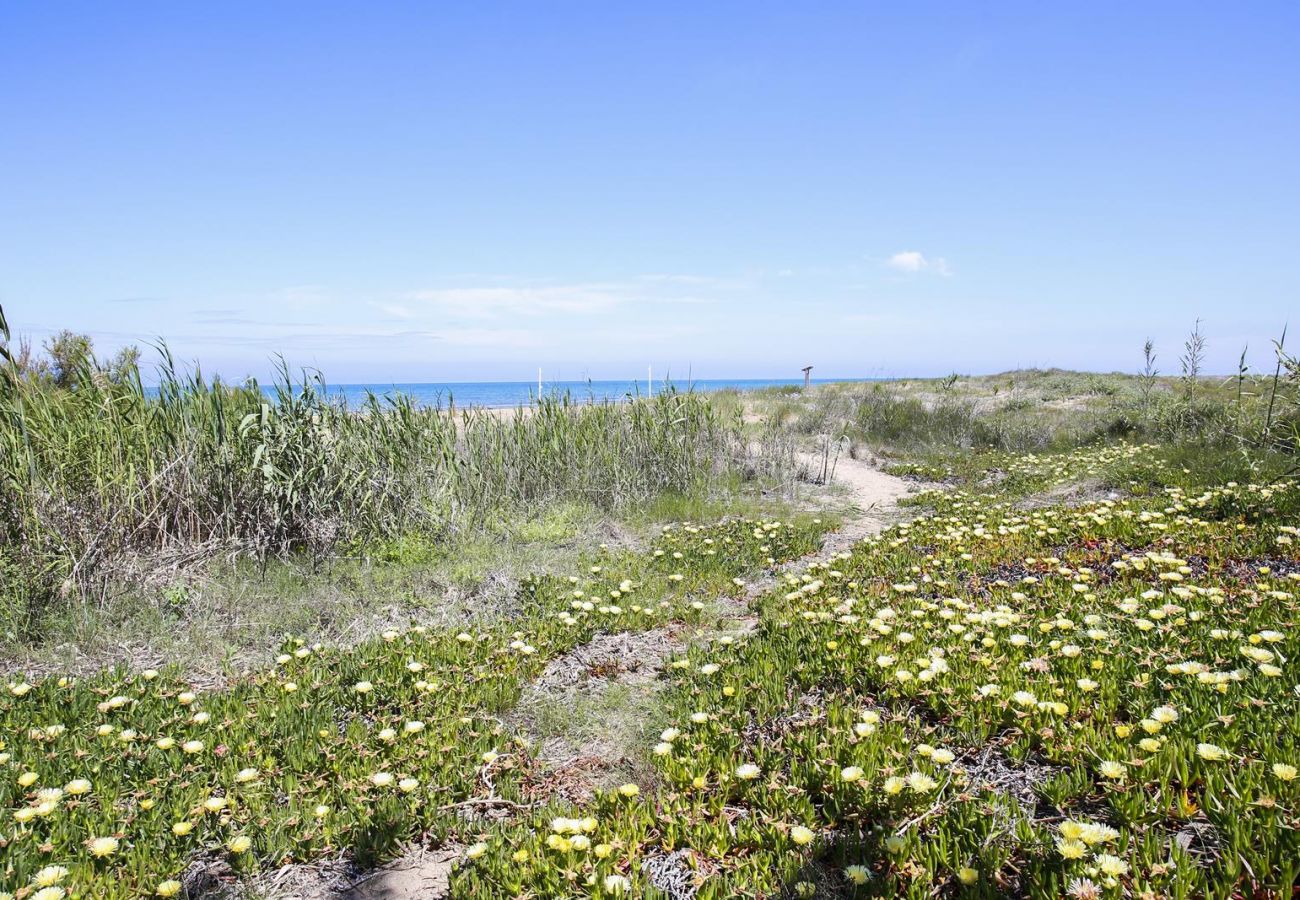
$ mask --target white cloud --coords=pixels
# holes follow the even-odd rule
[[[928,258],[920,251],[912,250],[898,252],[889,257],[886,262],[887,266],[897,271],[910,274],[928,270],[933,271],[945,277],[951,274],[948,264],[942,257]]]

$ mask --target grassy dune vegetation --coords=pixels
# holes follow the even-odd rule
[[[1296,484],[1300,367],[1280,350],[1277,372],[1205,379],[1192,338],[1177,376],[1095,375],[1050,371],[704,397],[688,393],[593,408],[552,400],[507,417],[378,400],[347,411],[315,381],[229,387],[163,365],[161,391],[145,391],[134,357],[102,362],[74,340],[51,346],[47,360],[4,342],[0,371],[0,593],[8,663],[0,698],[0,898],[270,896],[282,867],[341,858],[363,871],[420,846],[457,848],[450,895],[477,898],[620,897],[1289,897],[1300,873],[1300,632],[1300,485]],[[620,733],[638,780],[559,791],[571,773],[545,755],[517,708],[544,674],[611,636],[626,636],[647,667],[634,707],[646,722]],[[818,552],[844,501],[832,490],[790,491],[797,469],[873,459],[917,487],[880,532]],[[76,652],[144,622],[144,655],[63,673],[38,651],[56,641]],[[623,683],[609,662],[579,663],[577,692]],[[265,645],[208,677],[203,641],[229,649]],[[423,609],[460,590],[457,610]]]
[[[738,427],[696,394],[668,392],[635,403],[584,405],[567,398],[545,398],[516,416],[475,409],[419,408],[404,398],[369,397],[360,409],[344,406],[315,376],[293,381],[286,367],[268,391],[254,382],[233,386],[181,371],[164,355],[155,391],[146,390],[135,357],[109,363],[96,359],[87,344],[68,339],[47,360],[28,358],[5,369],[0,392],[0,611],[4,641],[18,646],[70,620],[86,628],[87,614],[145,606],[185,606],[196,589],[188,579],[171,577],[195,560],[257,560],[263,579],[276,562],[315,568],[343,557],[439,558],[450,552],[483,556],[483,545],[561,525],[560,541],[571,541],[584,526],[676,497],[698,501],[736,481],[789,468],[779,445],[751,448]],[[248,580],[247,566],[221,579],[220,590]],[[131,586],[143,582],[157,589],[143,592]]]

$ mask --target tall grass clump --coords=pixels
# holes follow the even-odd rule
[[[712,484],[748,453],[735,418],[722,415],[702,395],[670,391],[624,404],[582,404],[567,396],[545,397],[507,417],[483,410],[417,406],[409,398],[370,396],[351,408],[313,374],[294,379],[284,364],[269,386],[253,381],[235,387],[179,368],[163,347],[157,389],[146,389],[135,361],[114,373],[85,353],[59,384],[6,359],[0,393],[0,591],[6,622],[32,625],[49,601],[92,586],[126,561],[222,553],[267,556],[301,551],[314,554],[415,532],[436,539],[483,526],[496,516],[556,501],[582,501],[603,509],[626,507],[668,492],[687,494]]]

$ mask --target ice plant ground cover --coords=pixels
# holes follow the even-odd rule
[[[434,841],[467,828],[460,804],[467,800],[518,801],[526,789],[527,748],[507,732],[499,719],[548,660],[604,631],[640,630],[699,617],[707,599],[737,592],[736,581],[815,550],[824,524],[814,518],[791,523],[730,519],[712,525],[667,527],[646,552],[595,551],[580,574],[534,578],[521,587],[522,614],[472,631],[415,629],[341,649],[288,640],[274,668],[218,692],[196,692],[180,670],[105,673],[92,678],[11,679],[0,693],[0,898],[177,896],[184,891],[183,872],[194,858],[223,859],[238,873],[345,851],[367,866],[392,855],[403,842],[419,837]]]
[[[645,553],[598,551],[572,577],[528,580],[518,617],[469,631],[413,629],[344,649],[287,642],[275,668],[212,694],[192,690],[180,670],[11,681],[0,699],[0,890],[23,900],[181,895],[186,867],[197,859],[247,874],[345,852],[365,866],[392,856],[407,839],[466,844],[451,890],[461,897],[807,896],[1286,897],[1300,872],[1296,599],[1300,586],[1300,492],[1293,483],[1198,485],[1158,447],[1122,445],[1064,453],[990,457],[991,477],[915,496],[918,517],[797,571],[755,602],[759,626],[746,636],[704,640],[669,661],[662,701],[670,726],[644,748],[658,777],[598,795],[588,806],[545,802],[529,746],[502,723],[526,684],[552,660],[602,632],[649,629],[702,616],[710,598],[738,592],[738,581],[813,550],[824,523],[738,520],[668,528]],[[1063,482],[1124,486],[1078,505],[1042,505]],[[502,804],[506,819],[483,818],[480,804]]]
[[[673,663],[667,701],[673,722],[652,750],[661,779],[652,790],[629,784],[581,808],[557,806],[484,832],[453,880],[453,894],[466,897],[683,896],[1261,897],[1289,897],[1300,870],[1300,696],[1296,670],[1300,493],[1293,482],[1186,490],[1153,448],[1122,447],[1016,460],[1010,471],[1035,483],[1104,471],[1129,476],[1135,497],[1033,509],[1002,493],[955,492],[922,498],[933,510],[806,570],[761,599],[761,625],[746,639],[694,648]]]

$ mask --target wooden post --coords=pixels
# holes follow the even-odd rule
[[[810,374],[813,368],[814,367],[810,365],[803,368],[802,370],[804,377],[804,387],[807,388],[810,384]]]

